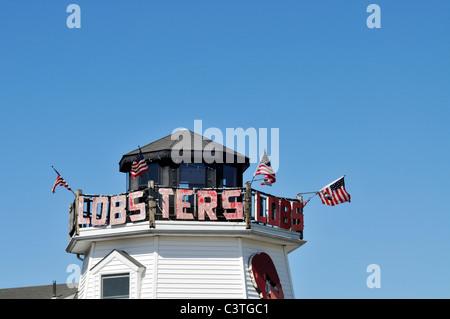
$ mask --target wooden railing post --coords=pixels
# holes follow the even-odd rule
[[[73,235],[74,235],[76,226],[76,222],[74,219],[74,218],[76,215],[74,206],[75,202],[75,200],[73,203],[69,204],[69,242]]]
[[[251,227],[251,195],[252,197],[251,190],[251,185],[248,181],[245,185],[245,213],[246,225],[246,229],[250,229]]]
[[[153,197],[154,191],[154,182],[155,181],[151,180],[149,182],[148,180],[149,193],[147,202],[149,213],[149,228],[155,228],[155,220],[156,206],[156,202],[154,196]]]
[[[77,189],[76,191],[75,198],[75,206],[74,210],[75,214],[76,232],[76,235],[79,235],[79,229],[78,218],[78,214],[83,214],[83,211],[79,212],[78,210],[79,206],[79,197],[82,193],[82,191],[81,189]]]

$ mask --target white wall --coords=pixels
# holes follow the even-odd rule
[[[253,254],[263,251],[270,255],[279,274],[285,298],[294,298],[286,255],[282,246],[243,238],[231,237],[211,237],[169,236],[163,235],[117,240],[99,241],[91,245],[90,251],[85,257],[79,287],[79,298],[96,298],[100,296],[100,273],[94,274],[90,270],[114,249],[123,250],[139,262],[145,266],[140,285],[131,287],[139,290],[138,297],[144,298],[259,298],[257,293],[253,286],[248,269],[248,259]],[[126,271],[123,264],[111,262],[103,271],[113,271],[122,272]],[[132,280],[132,285],[139,284]],[[137,297],[132,293],[132,297]]]
[[[243,298],[243,276],[240,261],[240,255],[237,238],[185,237],[160,237],[159,246],[157,289],[158,298]]]

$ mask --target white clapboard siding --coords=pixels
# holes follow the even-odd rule
[[[237,238],[167,237],[159,238],[158,274],[156,291],[158,298],[243,298],[243,284],[242,269],[240,263],[240,251]]]
[[[132,275],[130,278],[130,289],[131,297],[135,297],[133,292],[137,291],[139,298],[153,298],[153,272],[154,252],[155,250],[153,238],[148,238],[142,239],[136,238],[134,239],[111,241],[102,241],[95,243],[91,249],[90,260],[85,260],[83,267],[83,272],[81,281],[83,282],[80,288],[80,298],[99,298],[101,295],[101,288],[100,275],[94,276],[90,270],[114,249],[119,250],[123,250],[135,259],[140,263],[146,267],[140,278],[134,279]],[[107,266],[102,269],[102,273],[119,273],[130,271],[123,264],[118,261],[112,260]],[[89,269],[84,266],[89,264]]]
[[[283,245],[250,239],[231,236],[186,236],[158,235],[110,240],[96,241],[85,254],[79,286],[79,298],[101,298],[101,274],[130,272],[130,289],[131,298],[233,298],[260,298],[252,283],[248,267],[249,257],[255,253],[265,252],[272,258],[280,278],[285,298],[294,298],[287,257]],[[140,264],[139,273],[129,267],[123,258],[104,258],[114,250],[120,250],[125,252]],[[101,266],[96,268],[97,263]]]
[[[155,246],[155,239],[152,237],[148,237],[144,238],[139,238],[124,240],[101,242],[96,243],[96,252],[100,259],[108,254],[112,249],[119,249],[124,251],[146,267],[142,277],[140,292],[140,298],[148,299],[149,298],[153,298],[153,269]]]
[[[242,244],[243,257],[246,280],[247,294],[247,298],[259,298],[259,295],[253,285],[250,275],[249,268],[249,264],[248,264],[250,256],[256,253],[263,252],[267,253],[271,258],[279,275],[285,299],[290,299],[294,298],[292,287],[292,283],[289,270],[286,255],[282,245],[278,245],[258,242],[253,240],[243,239]]]
[[[79,283],[78,288],[78,298],[81,299],[86,299],[88,278],[88,275],[90,255],[88,252],[87,254],[85,254],[83,263],[81,271]]]

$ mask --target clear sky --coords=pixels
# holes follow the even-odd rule
[[[125,153],[169,134],[178,126],[194,130],[194,120],[202,120],[203,128],[216,127],[225,132],[226,128],[280,128],[280,163],[276,185],[261,189],[279,196],[294,197],[299,192],[315,191],[343,175],[353,202],[331,207],[323,205],[317,196],[305,208],[305,245],[289,255],[296,298],[450,298],[450,205],[446,198],[449,192],[450,118],[450,1],[349,1],[255,1],[180,1],[16,0],[0,2],[0,132],[1,136],[0,205],[0,288],[64,283],[69,275],[66,270],[70,264],[81,264],[74,255],[64,252],[68,242],[68,207],[74,195],[60,186],[53,195],[50,190],[56,177],[51,165],[58,169],[71,187],[88,193],[115,194],[125,191],[125,175],[119,172],[118,162]],[[69,29],[66,24],[68,4],[77,3],[81,9],[81,29]],[[381,7],[381,28],[368,29],[366,8],[373,2]],[[380,265],[382,287],[369,289],[366,284],[369,264]],[[253,163],[244,175],[249,180],[256,167]]]

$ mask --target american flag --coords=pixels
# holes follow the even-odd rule
[[[272,168],[271,165],[270,161],[266,153],[266,150],[264,149],[263,155],[262,155],[256,171],[253,176],[260,175],[265,175],[265,177],[270,184],[274,184],[276,180],[275,173]],[[262,183],[261,185],[267,185],[263,183]]]
[[[134,178],[138,176],[142,176],[142,173],[148,171],[149,169],[144,158],[142,153],[140,149],[139,152],[139,153],[135,159],[132,164],[131,171],[131,177]]]
[[[55,193],[55,188],[58,186],[63,186],[67,188],[68,190],[72,191],[72,190],[61,176],[59,173],[52,188],[52,193]]]
[[[346,202],[350,202],[350,194],[346,191],[344,181],[344,176],[326,186],[319,191],[319,195],[321,198],[323,204],[331,206]]]

